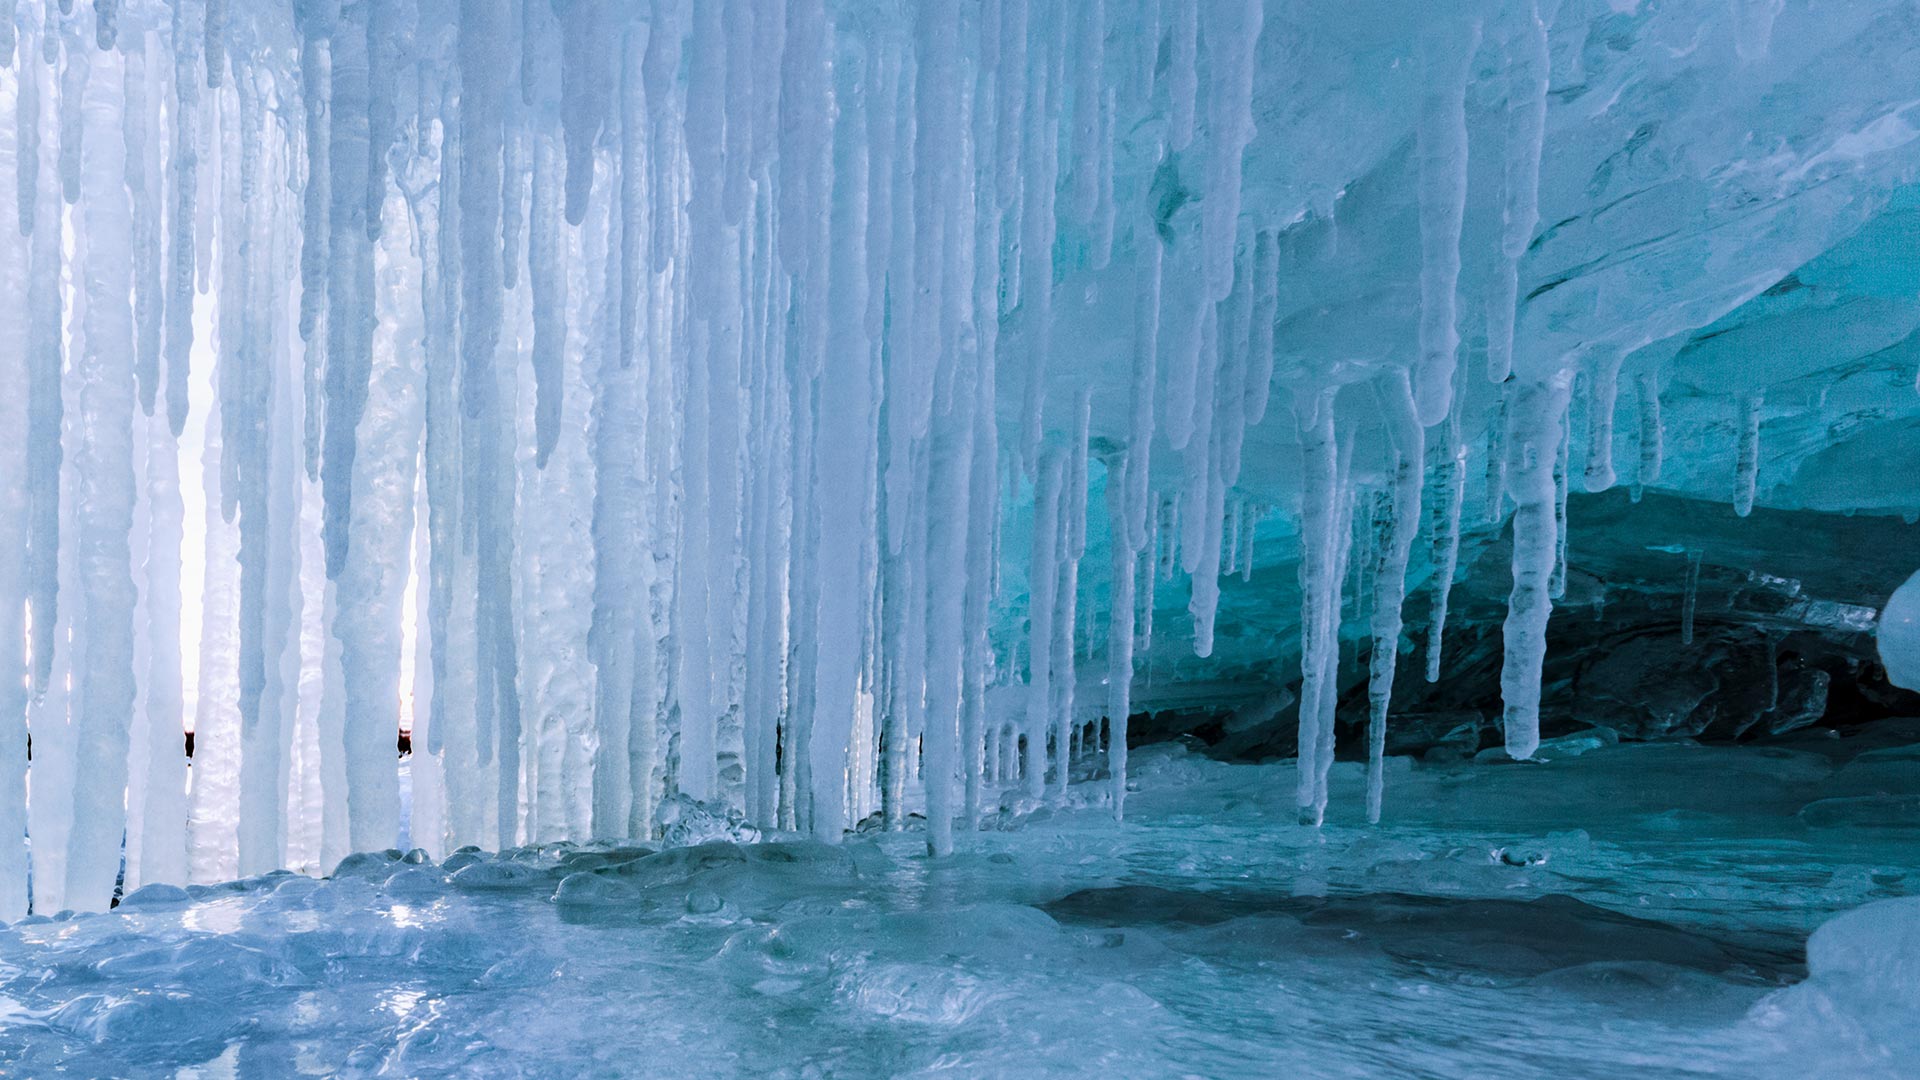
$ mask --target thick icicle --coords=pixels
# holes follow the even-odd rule
[[[0,845],[0,920],[12,922],[28,913],[27,806],[26,802],[28,681],[25,612],[28,596],[28,560],[31,454],[28,441],[16,437],[0,441],[0,837],[6,838]],[[31,315],[27,302],[30,242],[17,228],[0,226],[0,323],[16,327],[28,326]],[[0,206],[10,205],[17,196],[22,133],[18,127],[0,124]],[[0,385],[17,388],[29,385],[29,350],[16,347],[0,350]],[[0,395],[0,431],[23,432],[29,428],[28,395],[11,391]],[[0,44],[10,59],[13,48],[12,10],[0,10]],[[0,92],[0,112],[17,104]],[[26,80],[14,80],[15,95]]]
[[[873,379],[864,317],[867,301],[866,215],[868,197],[861,92],[864,56],[847,48],[836,58],[834,98],[841,108],[832,132],[834,166],[831,179],[830,250],[813,252],[810,258],[827,261],[826,344],[818,387],[818,430],[832,434],[817,441],[814,449],[811,506],[816,531],[815,626],[801,632],[816,639],[808,754],[812,833],[819,840],[837,844],[849,822],[844,775],[858,694],[865,606],[861,560],[873,487],[872,454],[864,442],[873,425]],[[814,7],[812,0],[801,0],[796,9]]]
[[[1028,572],[1029,596],[1028,631],[1028,678],[1025,712],[1025,739],[1021,764],[1029,794],[1036,798],[1044,794],[1045,751],[1052,705],[1052,652],[1054,644],[1058,581],[1059,527],[1066,463],[1058,445],[1047,447],[1038,465],[1034,491],[1033,540]]]
[[[1501,177],[1501,237],[1485,306],[1487,329],[1487,377],[1495,383],[1504,381],[1511,371],[1518,296],[1518,262],[1529,246],[1538,220],[1538,190],[1549,79],[1548,29],[1536,0],[1528,0],[1507,15],[1504,70],[1506,83],[1504,138]]]
[[[395,844],[399,817],[399,795],[394,746],[399,725],[402,607],[408,573],[415,484],[422,420],[418,361],[421,338],[418,264],[406,254],[414,240],[399,200],[390,200],[378,256],[379,270],[371,283],[378,315],[369,345],[370,379],[356,453],[348,557],[340,572],[333,632],[340,642],[346,695],[345,741],[350,842],[354,851],[376,850]]]
[[[1664,428],[1661,413],[1659,380],[1656,372],[1648,371],[1640,374],[1636,379],[1639,413],[1639,456],[1632,496],[1637,503],[1643,486],[1658,482],[1662,469],[1664,446]]]
[[[27,543],[31,673],[35,695],[45,694],[52,683],[59,618],[58,552],[62,522],[62,431],[65,409],[61,385],[66,344],[62,329],[64,304],[61,286],[63,260],[59,204],[52,164],[43,153],[28,161],[27,142],[38,144],[51,124],[38,108],[29,109],[25,103],[38,95],[39,64],[21,65],[21,198],[33,197],[29,271],[26,284],[28,322],[25,336],[28,350],[26,392],[28,407],[26,430],[29,511]],[[34,178],[29,192],[28,174]]]
[[[327,339],[324,387],[325,411],[321,473],[326,512],[322,528],[329,576],[337,578],[345,566],[348,553],[358,426],[365,410],[371,373],[374,255],[368,236],[367,210],[369,70],[368,41],[369,0],[344,0],[332,38],[331,96],[328,102],[331,206],[328,214]]]
[[[1442,28],[1423,37],[1421,64],[1425,85],[1416,137],[1421,241],[1419,359],[1413,373],[1414,395],[1420,422],[1425,426],[1439,422],[1449,410],[1459,337],[1456,326],[1456,290],[1460,269],[1460,242],[1467,191],[1468,147],[1464,96],[1472,58],[1480,38],[1480,21],[1446,17]]]
[[[1425,461],[1424,429],[1419,421],[1407,371],[1395,367],[1375,384],[1394,455],[1391,489],[1385,493],[1385,517],[1376,532],[1375,583],[1370,628],[1372,636],[1368,684],[1369,712],[1368,821],[1376,824],[1380,818],[1384,777],[1384,744],[1401,631],[1408,559],[1419,524],[1422,472]]]
[[[1501,677],[1506,749],[1511,758],[1530,759],[1539,746],[1539,709],[1547,625],[1551,612],[1550,581],[1556,565],[1559,544],[1554,467],[1564,436],[1571,375],[1564,371],[1542,380],[1520,380],[1510,385],[1513,468],[1511,490],[1516,506],[1513,528],[1513,582],[1504,629],[1504,659]]]
[[[1300,580],[1301,593],[1302,685],[1299,712],[1297,807],[1301,824],[1319,825],[1324,811],[1321,758],[1323,741],[1331,742],[1319,729],[1332,721],[1327,706],[1336,690],[1329,684],[1338,655],[1341,566],[1339,550],[1345,544],[1346,522],[1341,513],[1342,493],[1334,419],[1334,392],[1329,390],[1303,400],[1299,423],[1303,441],[1303,457]]]
[[[1254,134],[1252,103],[1255,70],[1254,52],[1263,25],[1264,7],[1261,0],[1229,0],[1209,6],[1211,17],[1205,27],[1210,65],[1206,190],[1202,200],[1202,235],[1205,280],[1208,298],[1217,301],[1224,299],[1235,283],[1235,249],[1241,205],[1242,157]]]
[[[166,295],[164,357],[169,422],[177,438],[182,432],[187,418],[190,361],[194,332],[192,314],[198,252],[195,231],[198,216],[198,185],[199,41],[204,29],[192,26],[190,15],[194,0],[176,0],[173,6],[172,33],[175,101],[168,121],[174,135],[169,178],[172,186],[168,220],[168,282]]]
[[[1589,383],[1587,455],[1583,475],[1584,488],[1590,492],[1600,492],[1611,488],[1617,479],[1613,464],[1613,428],[1618,386],[1618,376],[1623,354],[1615,352],[1601,357],[1596,363]]]
[[[131,275],[132,219],[123,177],[125,149],[120,130],[124,93],[118,53],[106,50],[93,58],[83,105],[86,129],[82,220],[86,234],[85,350],[74,366],[80,412],[75,466],[80,478],[76,516],[85,632],[76,661],[75,741],[88,775],[74,789],[75,806],[68,864],[67,904],[81,910],[105,910],[113,897],[125,821],[124,789],[127,777],[129,721],[135,698],[133,615],[137,595],[131,572],[130,540],[135,502],[131,435],[134,399]]]

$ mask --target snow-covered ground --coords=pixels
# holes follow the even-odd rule
[[[9,1076],[909,1076],[1912,1077],[1920,1050],[1920,831],[1889,790],[1915,798],[1920,749],[1871,733],[1765,747],[1611,746],[1547,764],[1418,766],[1396,758],[1385,825],[1365,828],[1360,765],[1335,766],[1331,818],[1322,831],[1294,825],[1292,765],[1222,765],[1170,744],[1137,750],[1129,823],[1117,828],[1100,807],[1037,813],[961,839],[960,855],[932,863],[919,834],[861,835],[837,849],[799,841],[645,850],[559,846],[430,861],[356,855],[327,881],[280,873],[213,887],[143,889],[110,914],[24,920],[0,932],[0,1073]]]

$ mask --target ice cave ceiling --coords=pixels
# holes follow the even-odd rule
[[[1876,613],[1914,568],[1908,520],[1920,514],[1919,6],[1886,0],[967,0],[949,4],[867,0],[8,0],[0,5],[0,199],[20,212],[0,236],[0,381],[26,390],[0,400],[0,509],[0,651],[26,669],[0,680],[0,737],[33,732],[36,802],[26,802],[24,752],[0,762],[0,833],[31,827],[40,894],[103,905],[124,830],[130,883],[321,865],[410,836],[425,849],[658,833],[682,801],[831,840],[874,809],[897,825],[915,799],[941,855],[999,786],[1064,799],[1074,754],[1091,754],[1119,812],[1127,741],[1197,733],[1228,755],[1299,755],[1301,820],[1320,822],[1334,753],[1373,756],[1369,811],[1378,816],[1383,752],[1534,755],[1541,742],[1592,724],[1625,738],[1785,732],[1826,718],[1912,710],[1874,656]],[[197,740],[190,798],[175,734],[183,721]],[[410,733],[405,824],[394,737]]]

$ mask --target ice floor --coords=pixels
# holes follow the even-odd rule
[[[1097,807],[1042,814],[970,838],[952,861],[929,863],[918,834],[865,836],[836,849],[798,842],[666,849],[527,849],[496,859],[461,853],[440,864],[356,855],[329,881],[283,874],[185,891],[150,887],[108,915],[26,920],[0,932],[0,1073],[9,1076],[781,1076],[1794,1077],[1914,1077],[1920,1058],[1920,827],[1897,791],[1920,764],[1920,727],[1897,721],[1867,734],[1764,748],[1622,745],[1540,765],[1396,765],[1386,826],[1358,828],[1359,767],[1337,765],[1332,820],[1322,832],[1292,825],[1292,765],[1221,765],[1171,745],[1135,751],[1138,789],[1121,830]]]

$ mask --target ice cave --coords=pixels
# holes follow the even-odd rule
[[[0,0],[0,1077],[1176,1077],[1915,1080],[1920,1065],[1920,3],[1875,0]]]

